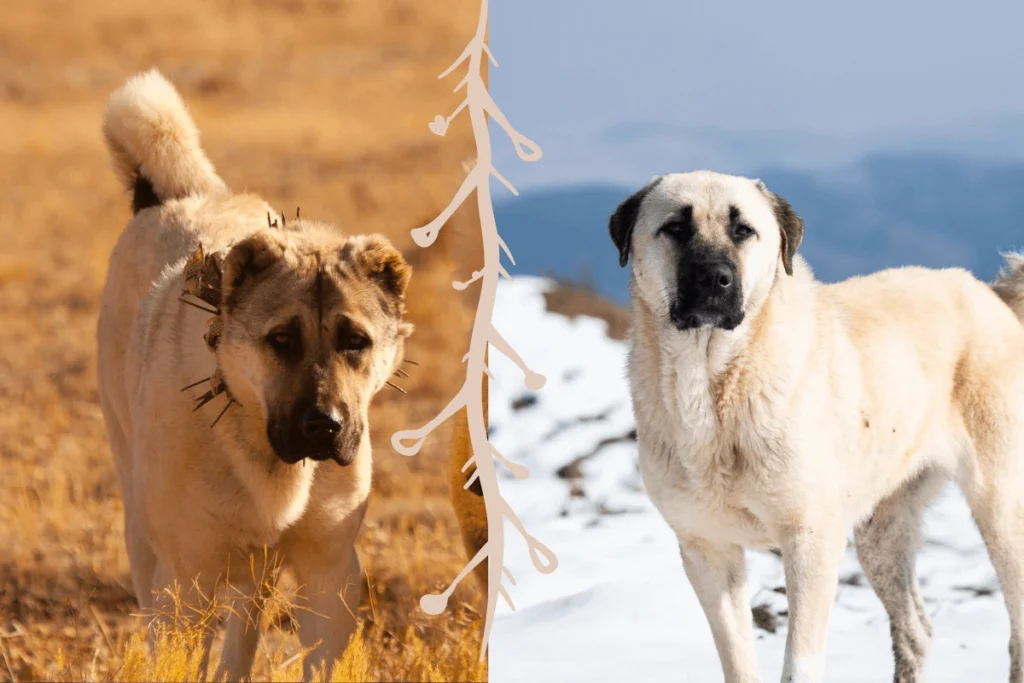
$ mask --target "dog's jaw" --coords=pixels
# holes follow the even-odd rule
[[[677,330],[682,332],[692,330],[709,328],[727,331],[733,331],[744,322],[745,316],[742,311],[735,314],[713,312],[709,313],[701,312],[693,312],[685,314],[679,313],[677,307],[671,306],[669,314],[669,324]]]

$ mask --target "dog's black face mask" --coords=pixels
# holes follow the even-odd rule
[[[333,460],[343,466],[351,464],[357,454],[362,434],[362,425],[352,420],[347,406],[341,405],[338,409],[326,410],[316,406],[311,400],[299,401],[286,414],[271,420],[268,424],[267,436],[278,458],[288,464],[294,464],[308,458],[316,461]]]
[[[735,245],[716,244],[701,234],[694,221],[692,207],[685,206],[659,229],[659,238],[664,239],[677,254],[676,269],[676,293],[670,304],[670,321],[679,331],[706,327],[733,330],[742,322],[744,317],[741,277],[736,262],[737,250]],[[730,214],[730,224],[738,221],[738,211]]]
[[[742,289],[739,273],[732,259],[727,255],[713,250],[696,248],[684,250],[678,261],[676,296],[670,306],[670,321],[679,331],[705,327],[734,330],[744,320]]]

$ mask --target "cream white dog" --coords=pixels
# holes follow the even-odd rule
[[[303,647],[316,647],[303,665],[306,679],[322,664],[329,672],[354,630],[361,589],[359,562],[354,547],[371,486],[371,458],[367,413],[370,402],[402,361],[405,339],[413,328],[402,320],[410,270],[398,252],[381,236],[347,236],[331,226],[274,216],[261,197],[231,194],[200,148],[197,130],[174,88],[156,71],[132,78],[110,98],[102,129],[121,178],[132,194],[134,215],[112,253],[98,327],[99,395],[124,499],[126,540],[135,592],[142,607],[165,619],[175,584],[190,608],[227,585],[235,610],[228,623],[223,656],[215,676],[238,680],[249,675],[258,641],[260,607],[275,575],[268,563],[274,556],[295,574],[299,588],[298,631]]]
[[[998,574],[1010,618],[1011,683],[1021,683],[1024,648],[1024,329],[1017,316],[1024,311],[1024,267],[1014,258],[993,288],[963,270],[893,269],[831,285],[818,284],[798,251],[804,224],[789,205],[759,181],[705,171],[661,176],[619,205],[608,226],[624,267],[631,256],[632,329],[629,373],[638,428],[640,467],[648,494],[678,537],[684,567],[708,619],[728,683],[759,682],[745,581],[744,548],[781,550],[790,607],[783,682],[806,683],[822,681],[827,628],[848,527],[853,524],[862,568],[890,617],[896,682],[920,681],[931,630],[913,570],[922,512],[946,481],[955,480],[966,496]],[[865,672],[865,680],[879,680],[884,672]]]

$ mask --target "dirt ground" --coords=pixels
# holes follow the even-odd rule
[[[407,234],[444,208],[461,182],[474,148],[467,120],[455,123],[443,139],[429,133],[427,122],[454,109],[460,96],[451,92],[459,77],[440,82],[436,77],[459,53],[476,28],[477,0],[373,0],[184,0],[126,3],[119,0],[0,2],[0,655],[0,679],[124,679],[125,643],[139,628],[122,537],[122,508],[97,399],[95,325],[109,252],[130,215],[128,198],[117,183],[101,140],[100,121],[106,99],[129,75],[155,65],[178,87],[197,121],[208,154],[230,187],[259,192],[287,214],[331,221],[350,232],[382,232],[395,241],[415,266],[409,316],[417,326],[407,354],[420,364],[402,385],[409,394],[387,391],[377,398],[373,414],[375,477],[370,510],[358,547],[372,589],[364,606],[367,628],[356,676],[366,680],[478,680],[487,669],[476,664],[484,602],[471,581],[463,582],[445,615],[430,618],[418,609],[418,597],[447,585],[466,561],[447,493],[448,428],[439,430],[417,457],[403,458],[388,445],[392,431],[418,426],[434,415],[460,386],[476,291],[456,292],[451,286],[479,264],[479,229],[472,211],[459,211],[433,248],[420,250]],[[298,647],[286,632],[257,655],[257,677],[284,677],[293,663],[269,652],[275,642],[288,654]]]

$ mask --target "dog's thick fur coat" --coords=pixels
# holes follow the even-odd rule
[[[367,412],[370,401],[402,360],[405,338],[412,328],[401,320],[410,271],[399,253],[381,236],[347,236],[330,226],[304,220],[284,222],[260,196],[231,193],[200,148],[198,131],[176,91],[157,71],[133,77],[111,97],[102,128],[122,183],[133,193],[134,215],[112,252],[98,327],[99,395],[124,499],[126,541],[135,591],[141,607],[165,619],[170,589],[179,588],[188,606],[226,586],[234,606],[217,675],[239,680],[249,675],[258,640],[260,605],[274,578],[275,560],[294,573],[301,601],[296,614],[301,645],[315,648],[303,666],[307,680],[320,664],[330,670],[354,630],[361,590],[360,569],[354,546],[371,486],[371,458]],[[217,306],[222,327],[216,345],[203,341],[210,315],[180,302],[186,259],[200,247],[219,258]],[[219,371],[228,391],[194,413],[194,400],[211,385],[182,389]]]
[[[965,270],[905,267],[828,285],[818,283],[797,251],[804,226],[788,204],[758,181],[706,172],[662,176],[619,206],[609,225],[622,265],[632,256],[632,330],[628,366],[638,430],[640,467],[648,494],[678,537],[685,571],[704,608],[728,683],[758,682],[750,606],[745,585],[744,548],[779,549],[784,560],[789,612],[783,682],[806,683],[822,681],[827,627],[848,527],[853,524],[860,564],[891,619],[896,682],[920,681],[931,630],[913,571],[922,511],[946,481],[955,480],[966,496],[998,574],[1010,617],[1011,683],[1024,681],[1024,393],[1024,265],[1013,258],[994,286],[980,282]],[[878,680],[883,672],[865,672],[866,679]]]

